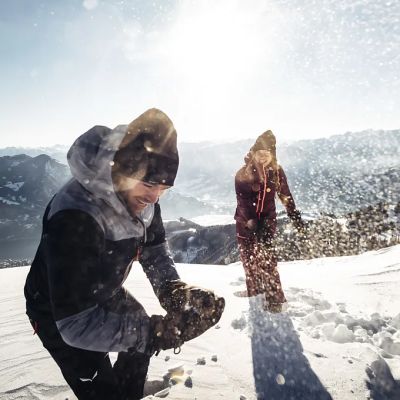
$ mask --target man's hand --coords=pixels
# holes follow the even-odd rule
[[[161,350],[175,349],[180,347],[184,343],[181,337],[182,332],[179,329],[179,323],[173,315],[168,314],[164,317],[160,315],[152,315],[150,319],[150,325],[149,334],[150,338],[149,343],[149,349],[150,355]]]
[[[172,313],[181,312],[193,307],[199,310],[210,309],[214,309],[217,296],[210,290],[186,284],[186,283],[180,280],[173,280],[175,281],[170,281],[165,284],[160,292],[159,297],[160,304],[167,312]]]
[[[173,280],[165,283],[162,288],[158,297],[161,305],[167,312],[178,312],[182,310],[186,302],[187,292],[189,286],[184,282],[180,280]]]
[[[150,354],[157,353],[162,350],[174,349],[174,352],[182,346],[186,342],[199,336],[218,322],[222,315],[225,305],[225,300],[221,297],[217,297],[213,293],[214,301],[212,306],[204,307],[204,302],[200,302],[204,308],[200,308],[196,298],[190,299],[182,311],[168,312],[166,316],[154,315],[150,317],[150,337],[148,350]]]

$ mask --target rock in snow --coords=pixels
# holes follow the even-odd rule
[[[188,376],[185,381],[184,384],[187,387],[192,388],[193,386],[193,382],[191,376]]]
[[[206,361],[205,357],[201,357],[197,359],[197,364],[200,365],[206,365]]]

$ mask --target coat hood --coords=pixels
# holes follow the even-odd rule
[[[149,109],[129,124],[127,128],[126,133],[115,155],[112,172],[114,177],[126,177],[138,179],[147,182],[173,186],[177,172],[179,163],[179,159],[177,147],[177,134],[172,122],[165,113],[156,109]]]
[[[72,175],[80,185],[96,199],[104,201],[117,213],[125,217],[130,217],[127,207],[115,191],[113,177],[113,173],[116,173],[144,180],[148,179],[172,185],[176,175],[179,161],[176,143],[176,132],[171,121],[162,111],[155,109],[149,109],[128,125],[120,125],[113,129],[103,126],[95,126],[78,138],[73,144],[68,152],[67,157]],[[155,206],[151,204],[140,213],[139,217],[146,222],[152,218]],[[134,175],[138,170],[141,176]]]
[[[111,171],[114,157],[117,150],[126,133],[127,125],[120,125],[113,129],[102,126],[95,126],[79,137],[73,144],[68,152],[67,157],[71,172],[73,176],[86,190],[97,198],[104,201],[120,214],[126,212],[126,208],[115,192],[111,175]]]

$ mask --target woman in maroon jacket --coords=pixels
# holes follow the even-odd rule
[[[245,159],[245,164],[237,173],[235,179],[235,186],[237,198],[237,206],[235,215],[237,236],[241,258],[245,272],[248,297],[252,297],[261,294],[265,296],[265,309],[272,312],[281,312],[282,306],[286,301],[277,269],[277,261],[273,244],[273,240],[276,230],[276,217],[275,196],[277,195],[285,207],[288,215],[298,230],[302,230],[304,226],[300,213],[296,208],[295,203],[291,194],[284,171],[277,161],[276,154],[276,139],[272,132],[268,130],[258,137]]]

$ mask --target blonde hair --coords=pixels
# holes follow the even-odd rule
[[[280,179],[279,172],[280,166],[277,159],[276,154],[275,152],[271,152],[272,156],[272,160],[270,164],[268,165],[271,167],[273,171],[273,179],[275,186],[276,190],[276,194],[279,195],[280,193]],[[255,155],[255,151],[251,150],[250,150],[247,155],[245,159],[249,160],[248,166],[250,166],[252,163]]]

